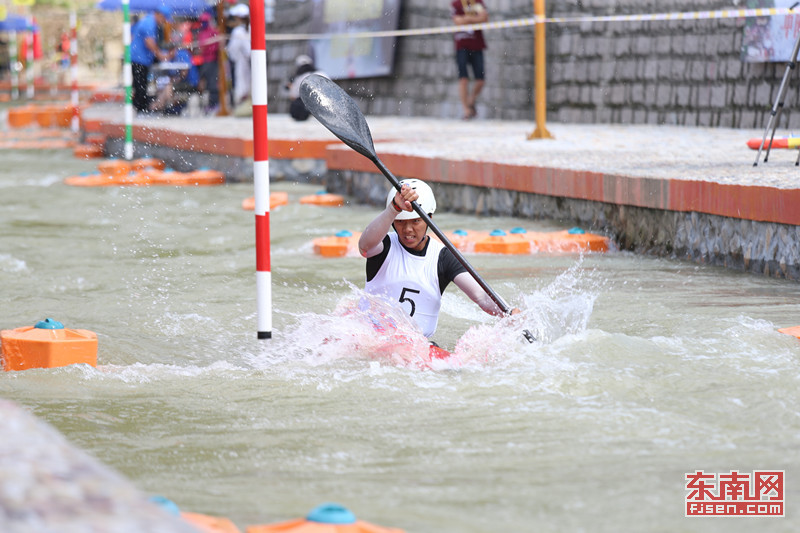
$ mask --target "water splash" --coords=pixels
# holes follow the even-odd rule
[[[582,257],[543,289],[524,295],[520,314],[503,318],[493,323],[476,325],[469,329],[458,341],[454,353],[462,363],[495,364],[512,359],[510,355],[527,353],[526,346],[530,349],[549,343],[566,335],[579,333],[586,330],[601,285],[597,280],[594,271],[584,269]],[[532,345],[523,339],[521,332],[528,329],[538,341]]]
[[[295,357],[300,356],[308,363],[316,366],[341,359],[357,359],[380,362],[403,367],[424,367],[429,360],[429,342],[412,321],[402,310],[381,298],[367,293],[349,283],[350,293],[339,300],[335,308],[330,314],[304,313],[296,315],[297,322],[289,328],[286,335],[272,353],[293,353]]]
[[[328,364],[338,360],[363,360],[401,367],[443,370],[467,366],[506,365],[563,336],[585,331],[594,306],[600,284],[590,270],[583,269],[582,258],[542,289],[523,296],[522,312],[516,315],[488,321],[470,327],[458,341],[450,357],[443,360],[431,359],[429,343],[413,321],[397,306],[347,283],[351,293],[341,298],[331,314],[303,313],[295,315],[296,322],[276,344],[269,357],[275,358],[275,354],[290,354],[293,359],[299,358],[313,366]],[[529,329],[538,340],[530,345],[522,336],[523,329]]]
[[[0,254],[0,271],[5,272],[9,272],[13,273],[20,272],[27,272],[28,268],[26,263],[24,260],[18,259],[11,255],[7,254]]]

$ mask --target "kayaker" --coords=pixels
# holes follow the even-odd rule
[[[411,202],[415,201],[431,218],[436,210],[436,201],[430,186],[418,179],[401,180],[401,190],[390,189],[385,208],[366,228],[359,239],[359,252],[367,259],[365,292],[385,296],[401,305],[405,312],[416,321],[424,335],[429,338],[435,333],[440,309],[442,294],[451,281],[486,312],[496,316],[504,316],[503,312],[457,259],[453,253],[441,243],[427,235],[428,226],[412,208]],[[510,314],[521,312],[516,307]],[[390,228],[394,228],[395,232],[389,233]]]

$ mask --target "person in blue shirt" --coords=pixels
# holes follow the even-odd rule
[[[163,29],[172,20],[170,7],[160,6],[156,11],[141,18],[131,29],[131,61],[133,84],[133,107],[140,112],[148,112],[150,105],[150,98],[147,93],[148,79],[151,65],[156,61],[168,61],[173,57],[174,51],[164,51],[158,45],[159,28]]]

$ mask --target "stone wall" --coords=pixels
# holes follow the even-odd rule
[[[711,20],[551,24],[547,28],[547,91],[548,121],[574,123],[664,124],[745,128],[764,128],[786,67],[783,63],[743,63],[740,59],[744,19],[715,19]],[[398,37],[394,76],[341,81],[342,86],[358,100],[366,115],[401,115],[457,118],[461,115],[451,34]],[[534,77],[533,27],[487,30],[487,81],[477,109],[481,118],[534,121],[533,92]],[[552,1],[547,2],[547,16],[555,17],[696,11],[748,6],[744,0],[598,0]],[[309,50],[305,41],[268,42],[270,108],[286,113],[289,104],[279,94],[279,85],[291,74],[293,58]],[[450,27],[451,23],[448,1],[404,0],[400,28]],[[311,0],[276,3],[276,21],[267,30],[282,33],[307,32],[312,6]],[[533,0],[485,0],[493,21],[513,20],[532,16]],[[800,83],[791,77],[781,128],[800,126],[800,113],[794,111]]]
[[[475,215],[511,216],[532,219],[562,220],[567,225],[578,224],[590,231],[610,236],[621,249],[718,266],[775,277],[800,280],[800,250],[796,244],[800,239],[800,227],[724,217],[693,212],[677,212],[534,194],[502,189],[493,189],[451,184],[430,183],[441,205],[447,205],[451,211]],[[345,171],[328,171],[325,181],[327,191],[349,195],[361,202],[384,206],[387,180],[381,175],[367,172]]]

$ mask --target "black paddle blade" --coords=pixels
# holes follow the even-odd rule
[[[353,99],[340,87],[333,81],[323,76],[316,74],[310,74],[301,84],[299,92],[301,99],[310,113],[322,124],[347,145],[357,152],[373,161],[377,158],[368,124],[364,116]]]

